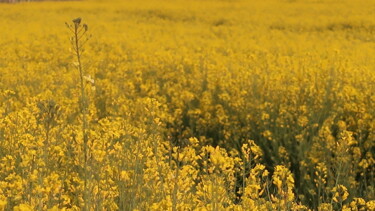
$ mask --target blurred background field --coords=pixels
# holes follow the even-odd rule
[[[374,172],[375,168],[375,2],[371,0],[231,0],[197,0],[89,1],[63,1],[24,2],[13,4],[0,4],[0,210],[172,210],[375,210]],[[85,86],[89,107],[88,158],[83,157],[82,114],[79,79],[69,39],[72,35],[64,22],[71,24],[75,17],[81,17],[92,37],[85,45],[82,57],[86,81]],[[85,196],[84,184],[86,180],[89,194]]]

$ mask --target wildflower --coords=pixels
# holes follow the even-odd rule
[[[318,208],[319,211],[332,211],[333,209],[333,208],[332,204],[328,203],[321,203]]]
[[[369,210],[375,210],[375,200],[370,200],[372,201],[368,201],[366,204],[366,209]]]
[[[332,193],[334,194],[333,197],[333,201],[338,203],[342,203],[344,201],[348,198],[349,194],[346,187],[342,185],[339,185],[337,186],[332,189]]]
[[[33,210],[32,207],[26,204],[21,204],[19,205],[14,207],[14,211],[31,211]]]
[[[351,201],[348,207],[347,205],[348,209],[350,206],[350,210],[355,210],[362,211],[366,210],[366,201],[364,199],[360,198],[354,198],[352,202]]]
[[[275,171],[272,177],[273,184],[277,187],[277,191],[279,196],[283,202],[284,203],[292,202],[294,199],[294,195],[293,191],[294,185],[294,179],[290,171],[285,167],[281,165],[279,165],[275,167]]]
[[[1,211],[5,210],[6,204],[7,206],[7,201],[1,200],[0,201],[0,209]]]
[[[298,125],[302,127],[305,127],[308,123],[309,121],[307,117],[305,116],[301,116],[299,117],[298,118]]]

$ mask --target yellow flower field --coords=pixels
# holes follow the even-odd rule
[[[0,210],[173,210],[375,210],[375,1],[370,0],[130,0],[88,0],[84,1],[0,3]]]

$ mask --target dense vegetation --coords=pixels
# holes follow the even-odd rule
[[[0,160],[0,210],[254,210],[375,210],[375,183],[375,23],[374,14],[375,2],[371,0],[299,0],[291,1],[275,0],[193,1],[145,0],[141,1],[97,1],[0,4]],[[77,46],[70,42],[76,25],[86,34],[79,42],[80,63],[77,60]]]

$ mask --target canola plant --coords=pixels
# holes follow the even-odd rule
[[[231,0],[175,0],[112,1],[89,0],[66,2],[28,2],[0,5],[0,210],[265,210],[375,210],[375,21],[374,14],[375,2],[371,0]]]

